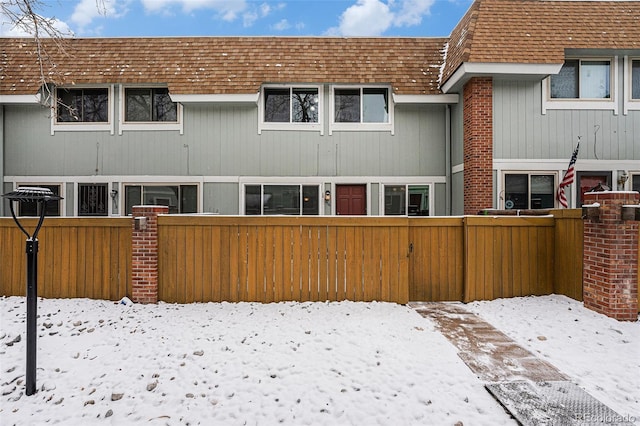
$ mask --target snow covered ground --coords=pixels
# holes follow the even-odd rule
[[[407,307],[386,303],[315,303],[241,304],[219,303],[180,305],[168,304],[128,306],[107,301],[43,299],[39,301],[37,394],[24,396],[26,299],[17,297],[0,298],[0,424],[129,425],[199,424],[208,425],[276,424],[379,425],[516,425],[456,354],[456,350],[435,328],[433,323]],[[620,323],[584,309],[580,303],[559,295],[471,303],[466,305],[520,343],[571,376],[580,386],[621,414],[632,417],[640,424],[640,322]]]

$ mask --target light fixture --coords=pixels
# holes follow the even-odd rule
[[[329,203],[331,200],[331,193],[328,189],[325,193],[324,198],[325,202]]]
[[[619,186],[623,187],[627,181],[629,177],[628,173],[626,171],[622,171],[618,176],[617,182]]]

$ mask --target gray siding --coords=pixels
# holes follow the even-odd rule
[[[441,176],[445,174],[445,106],[398,106],[395,110],[395,135],[385,132],[335,132],[331,135],[304,131],[263,131],[260,136],[257,131],[257,106],[200,105],[184,107],[184,134],[174,131],[125,131],[122,135],[105,132],[50,132],[49,110],[39,106],[7,106],[5,116],[6,125],[4,139],[7,162],[5,175],[91,176],[96,175],[242,176]]]
[[[460,103],[451,106],[451,157],[452,165],[454,166],[463,164],[464,159],[463,128],[463,97],[461,92],[460,95]]]
[[[569,158],[577,142],[577,137],[581,136],[581,145],[580,156],[584,159],[615,160],[640,160],[640,111],[629,111],[628,115],[623,115],[621,107],[619,115],[614,115],[613,111],[595,110],[548,110],[543,116],[542,109],[541,82],[506,80],[494,80],[494,158],[507,159],[562,159]]]

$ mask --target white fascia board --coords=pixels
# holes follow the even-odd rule
[[[457,104],[459,101],[459,95],[454,93],[455,94],[421,95],[405,95],[393,94],[393,99],[394,103],[399,104]]]
[[[552,74],[558,74],[563,64],[540,64],[518,63],[473,63],[465,62],[460,66],[441,88],[442,92],[446,93],[459,83],[464,82],[466,78],[477,76],[509,75],[518,76],[536,76],[545,77]]]
[[[185,104],[186,103],[257,103],[259,95],[259,92],[254,93],[244,94],[169,94],[172,101]]]
[[[41,97],[39,93],[38,94],[16,95],[0,95],[0,104],[37,104],[41,102]]]

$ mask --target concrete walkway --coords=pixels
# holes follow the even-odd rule
[[[574,384],[569,378],[548,362],[540,359],[475,314],[467,310],[462,303],[448,302],[412,302],[408,305],[425,317],[434,321],[438,330],[459,350],[458,355],[473,372],[484,382],[486,388],[521,425],[530,426],[572,426],[601,425],[603,418],[609,426],[633,426],[633,424]]]

